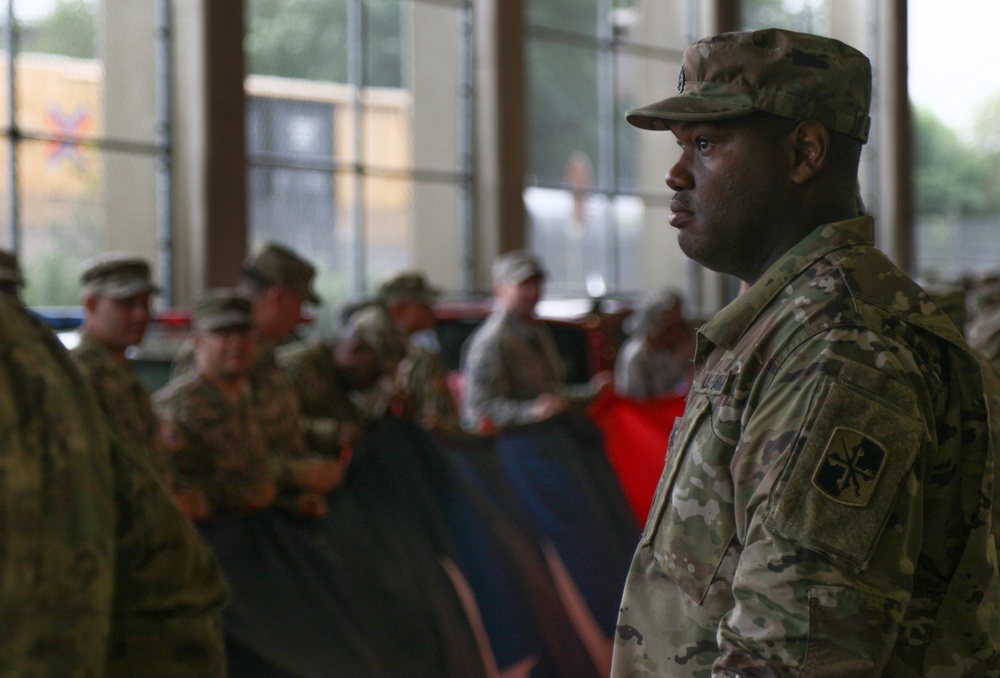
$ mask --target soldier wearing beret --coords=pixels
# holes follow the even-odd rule
[[[519,250],[503,254],[494,261],[492,273],[496,309],[468,340],[464,351],[462,368],[465,380],[463,415],[469,427],[479,430],[499,429],[545,420],[566,410],[572,402],[584,402],[592,398],[610,382],[610,375],[601,372],[585,385],[568,385],[563,382],[565,369],[551,333],[535,316],[535,308],[542,295],[545,271],[538,259],[528,252]]]
[[[98,255],[85,263],[80,278],[85,315],[79,343],[70,353],[89,381],[103,411],[114,423],[117,430],[127,442],[146,455],[159,473],[166,473],[166,454],[159,433],[159,424],[146,389],[126,360],[126,349],[141,342],[150,321],[150,298],[159,291],[151,279],[149,263],[144,259],[120,252],[111,252]]]
[[[694,380],[683,418],[675,423],[663,475],[625,585],[612,668],[612,676],[865,676],[992,675],[1000,672],[1000,576],[997,569],[996,418],[1000,385],[929,296],[874,247],[873,220],[858,213],[855,191],[859,156],[869,133],[870,63],[862,53],[834,39],[770,29],[708,37],[685,50],[678,94],[626,114],[632,126],[672,132],[680,144],[679,157],[667,172],[672,225],[685,254],[711,269],[738,276],[749,288],[698,330]]]
[[[173,379],[152,397],[162,424],[162,435],[169,451],[174,492],[179,504],[188,516],[194,520],[240,514],[266,508],[274,501],[276,494],[268,452],[255,411],[248,374],[255,358],[255,334],[250,300],[230,288],[206,291],[195,303],[193,325],[194,372]]]
[[[99,676],[137,678],[157,676],[204,678],[224,676],[225,666],[220,612],[227,599],[227,588],[212,553],[174,505],[146,458],[109,426],[89,386],[51,331],[33,318],[13,299],[0,295],[0,426],[5,442],[0,451],[0,575],[4,584],[0,602],[0,674],[14,676]]]

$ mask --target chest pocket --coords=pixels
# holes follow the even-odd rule
[[[656,573],[670,580],[696,602],[702,604],[714,580],[730,578],[720,569],[733,545],[735,534],[733,491],[730,464],[733,454],[733,445],[719,437],[713,427],[713,418],[718,415],[721,405],[718,398],[697,394],[683,418],[677,422],[668,451],[665,468],[640,545],[652,550],[652,567]]]

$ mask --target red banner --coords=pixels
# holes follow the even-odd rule
[[[604,433],[606,450],[609,460],[617,475],[640,525],[644,526],[663,467],[668,443],[675,419],[684,413],[685,397],[669,397],[646,401],[637,401],[609,395],[598,400],[590,409],[590,416]]]

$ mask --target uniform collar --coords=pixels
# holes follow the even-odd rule
[[[730,350],[746,332],[760,313],[784,287],[818,260],[835,250],[850,246],[874,246],[874,221],[869,215],[832,223],[818,227],[772,264],[758,280],[700,328],[698,354],[702,353],[705,341]]]

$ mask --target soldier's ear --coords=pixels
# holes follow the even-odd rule
[[[821,123],[807,120],[800,123],[793,132],[794,136],[795,159],[791,176],[793,183],[800,185],[806,184],[816,176],[823,168],[828,160],[830,145],[829,133]]]
[[[83,300],[84,309],[86,310],[87,314],[91,314],[95,312],[97,304],[97,299],[96,295],[91,294],[84,297]]]

